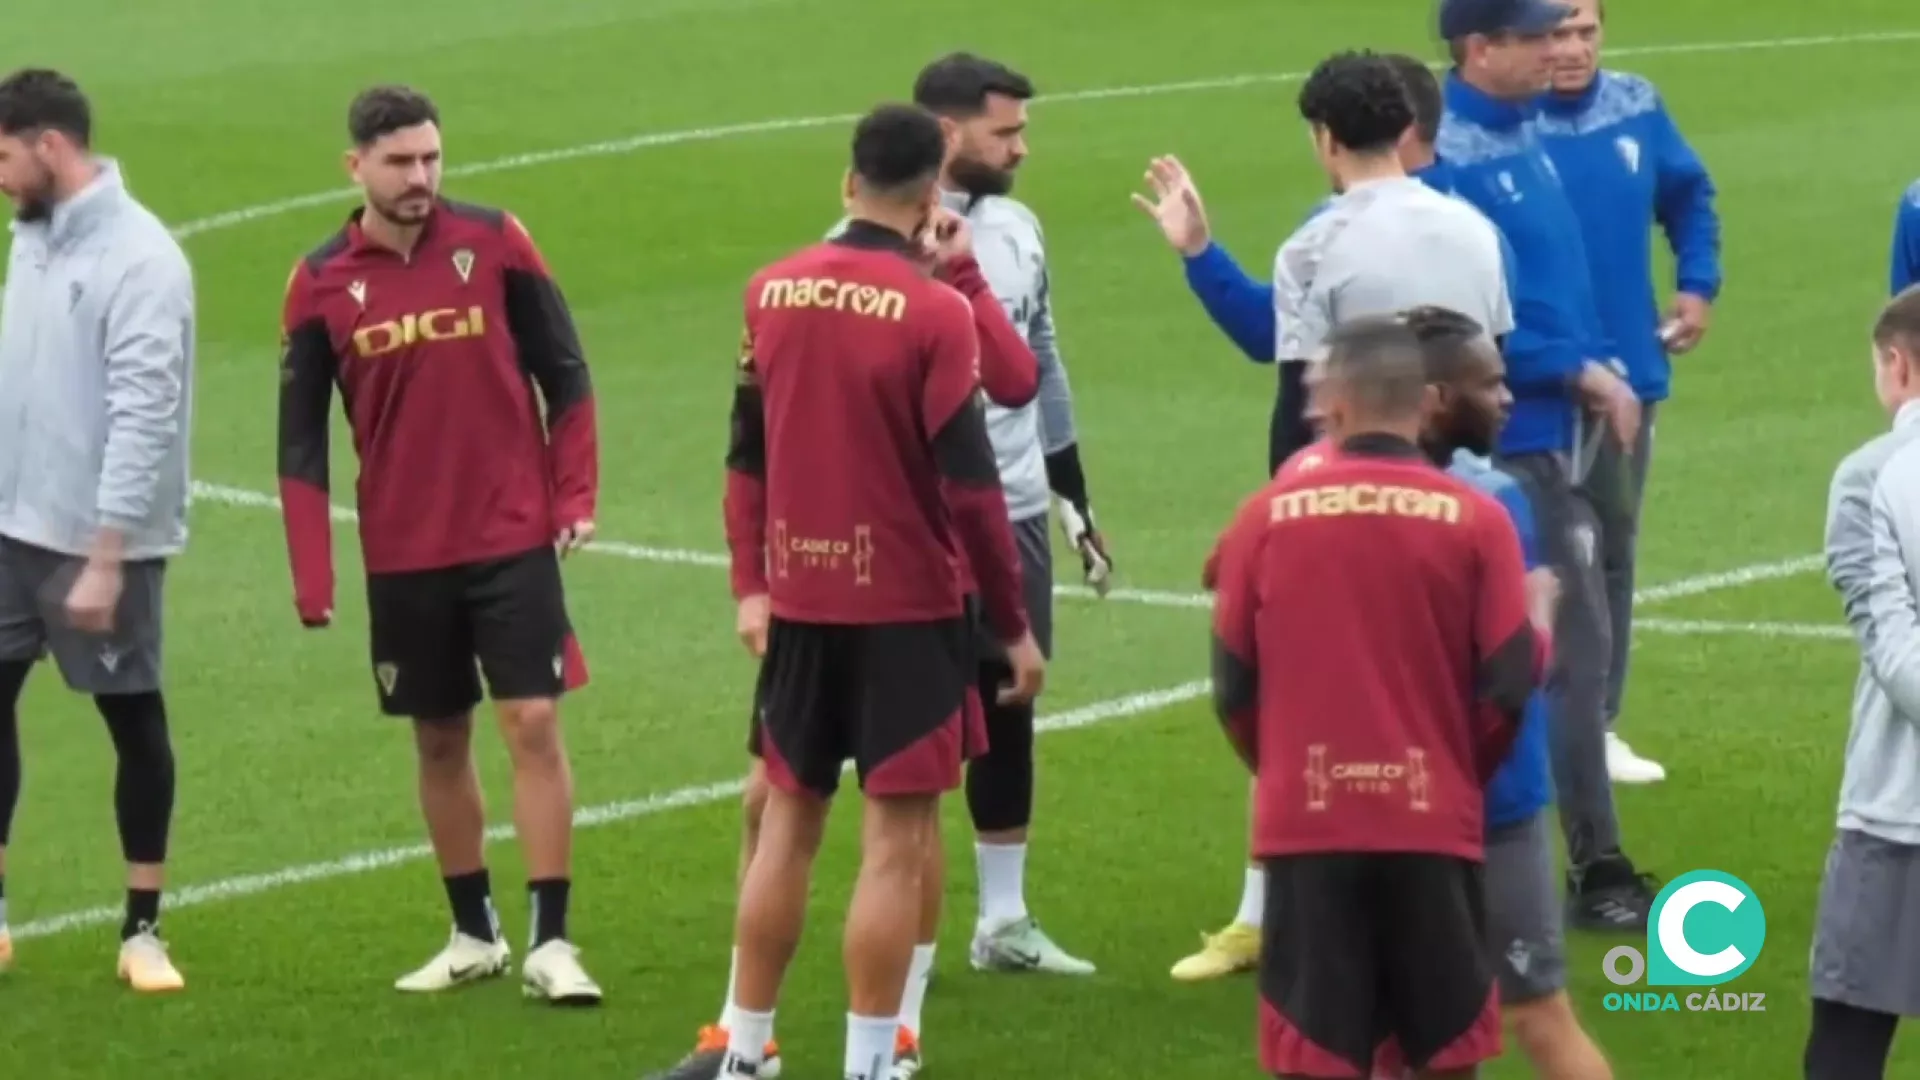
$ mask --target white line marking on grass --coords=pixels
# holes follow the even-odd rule
[[[449,168],[445,176],[453,178],[490,174],[585,159],[624,155],[647,149],[852,124],[859,114],[844,113],[757,121],[642,134],[569,147],[523,153]],[[1920,41],[1920,31],[1890,31],[1753,40],[1616,47],[1608,49],[1608,58],[1648,57],[1881,44]],[[1280,72],[1103,88],[1044,95],[1037,101],[1046,104],[1098,101],[1184,93],[1218,91],[1296,81],[1305,77],[1305,72]],[[265,202],[188,221],[172,230],[181,239],[311,208],[352,200],[360,196],[356,188],[341,188]]]
[[[432,857],[431,848],[423,843],[358,853],[337,859],[288,867],[264,873],[235,876],[170,892],[163,903],[168,911],[258,895],[297,885],[359,875]],[[1036,723],[1037,732],[1068,731],[1141,715],[1200,698],[1209,692],[1210,684],[1203,680],[1108,700],[1042,717]],[[576,828],[590,828],[721,802],[740,795],[744,783],[737,779],[680,788],[642,798],[582,808],[575,815]],[[39,938],[119,922],[125,914],[121,908],[102,906],[39,919],[15,926],[12,933],[19,939]],[[492,843],[512,838],[515,832],[509,824],[488,828],[486,835]]]
[[[1636,592],[1636,604],[1647,604],[1731,588],[1809,571],[1824,565],[1819,556],[1759,564],[1684,579]],[[724,554],[685,549],[652,547],[616,541],[595,541],[587,546],[587,551],[641,561],[720,568],[729,567],[730,559]],[[1145,589],[1115,588],[1107,595],[1106,600],[1162,607],[1207,609],[1212,606],[1212,597],[1205,593]],[[280,499],[264,493],[218,484],[194,481],[193,497],[240,507],[279,510]],[[1055,595],[1080,599],[1092,599],[1097,595],[1085,586],[1055,585]],[[354,509],[333,505],[331,515],[335,521],[350,522],[358,520]]]
[[[1852,640],[1852,632],[1844,625],[1757,621],[1684,620],[1657,618],[1635,618],[1634,630],[1683,635],[1741,635],[1765,637]]]

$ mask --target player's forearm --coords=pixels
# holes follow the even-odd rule
[[[1273,284],[1252,279],[1224,248],[1211,242],[1200,254],[1183,260],[1187,285],[1215,325],[1253,362],[1265,364],[1274,362],[1277,342]]]
[[[1008,317],[976,261],[968,257],[955,261],[947,270],[948,280],[970,303],[980,344],[980,365],[982,386],[990,400],[1005,408],[1021,408],[1035,399],[1039,388],[1039,360]]]
[[[1524,327],[1517,327],[1507,338],[1504,352],[1508,368],[1507,384],[1516,396],[1543,396],[1558,392],[1570,392],[1584,365],[1592,359],[1579,339],[1567,336],[1552,336]]]
[[[332,608],[334,593],[330,492],[329,416],[334,362],[325,326],[316,321],[297,326],[288,336],[282,361],[282,381],[279,399],[277,470],[284,528],[298,611],[304,619],[315,619]]]
[[[522,365],[538,387],[544,406],[549,448],[549,470],[556,511],[563,525],[592,520],[596,510],[598,480],[597,423],[591,376],[574,319],[562,292],[552,277],[538,269],[518,268],[503,275],[509,324]]]
[[[1084,516],[1090,504],[1090,494],[1077,444],[1070,443],[1045,455],[1045,464],[1050,491],[1074,507]]]
[[[724,524],[730,556],[730,577],[734,598],[766,594],[766,455],[763,396],[758,387],[742,386],[736,389],[730,426],[730,440],[726,463],[726,485],[723,497]]]
[[[1250,770],[1258,769],[1258,679],[1256,666],[1240,650],[1230,646],[1217,632],[1212,641],[1212,691],[1214,710],[1230,743]]]
[[[980,407],[970,403],[959,410],[935,436],[932,449],[940,474],[942,495],[982,601],[987,622],[999,640],[1012,643],[1028,632],[1029,624],[1022,587],[1021,567],[996,464]]]

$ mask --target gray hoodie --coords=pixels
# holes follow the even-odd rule
[[[102,525],[122,531],[129,560],[172,556],[185,548],[189,482],[188,448],[195,339],[195,291],[186,255],[162,221],[128,193],[116,162],[105,158],[97,180],[57,206],[45,221],[14,223],[4,294],[0,296],[0,536],[55,551],[83,556]]]

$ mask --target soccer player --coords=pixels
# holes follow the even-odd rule
[[[1890,264],[1891,292],[1896,295],[1920,280],[1920,180],[1916,180],[1902,195],[1895,216]]]
[[[1255,849],[1268,871],[1268,909],[1261,972],[1261,1060],[1277,1076],[1366,1077],[1382,1039],[1391,1036],[1410,1065],[1430,1076],[1468,1077],[1500,1048],[1498,996],[1482,940],[1483,784],[1509,752],[1544,663],[1553,589],[1527,580],[1515,529],[1500,505],[1472,485],[1437,470],[1418,447],[1429,390],[1422,344],[1401,317],[1364,317],[1335,329],[1316,401],[1336,456],[1273,481],[1240,507],[1219,544],[1214,660],[1215,709],[1259,785]],[[1287,596],[1284,608],[1262,605],[1263,596]]]
[[[1920,636],[1920,508],[1914,501],[1920,486],[1920,287],[1909,286],[1885,306],[1873,330],[1874,388],[1893,425],[1840,462],[1832,480],[1826,528],[1827,571],[1861,651],[1838,810],[1837,832],[1827,859],[1815,924],[1810,970],[1812,1024],[1803,1059],[1806,1080],[1881,1080],[1900,1018],[1920,1016],[1920,913],[1911,901],[1920,885],[1920,810],[1911,763],[1920,755],[1920,671],[1913,663]]]
[[[919,930],[922,889],[941,794],[959,785],[964,761],[977,749],[973,627],[959,555],[977,584],[986,621],[1009,658],[1011,682],[994,690],[999,701],[1032,700],[1045,666],[1024,606],[1019,562],[983,413],[974,312],[956,290],[928,278],[917,261],[916,239],[934,213],[946,140],[937,119],[917,106],[887,105],[868,114],[855,129],[846,197],[851,223],[836,238],[777,261],[749,281],[725,504],[740,628],[765,645],[756,702],[760,748],[768,789],[759,838],[742,882],[737,930],[738,967],[725,1025],[730,1038],[719,1077],[759,1077],[779,989],[801,933],[812,866],[844,763],[852,759],[864,798],[861,866],[848,916],[845,949],[850,1002],[844,1073],[848,1080],[879,1080],[893,1073],[901,1006]],[[824,288],[853,300],[818,301]]]
[[[1630,384],[1618,373],[1598,324],[1579,220],[1539,136],[1535,102],[1548,85],[1552,34],[1571,9],[1545,0],[1443,0],[1438,27],[1455,63],[1443,85],[1446,106],[1436,147],[1454,175],[1455,191],[1491,218],[1509,241],[1517,325],[1502,346],[1515,406],[1499,442],[1501,466],[1525,485],[1539,524],[1544,552],[1566,590],[1558,615],[1553,730],[1555,790],[1567,852],[1570,922],[1596,930],[1644,931],[1656,891],[1622,850],[1605,753],[1607,681],[1612,660],[1611,631],[1595,511],[1577,487],[1585,472],[1572,457],[1589,441],[1580,433],[1589,407],[1607,422],[1621,446],[1635,445],[1642,407]]]
[[[27,68],[0,79],[0,189],[14,205],[13,237],[0,315],[0,397],[16,412],[0,437],[0,482],[11,495],[0,508],[0,865],[21,786],[18,699],[36,660],[50,653],[69,689],[92,696],[118,755],[114,799],[127,885],[117,976],[138,992],[177,991],[185,984],[160,936],[160,904],[175,792],[175,766],[162,687],[163,592],[167,562],[185,549],[189,433],[194,360],[195,297],[190,265],[163,222],[129,193],[118,163],[92,150],[92,107],[75,81],[56,71]],[[0,875],[0,971],[12,960]]]
[[[484,854],[484,806],[470,745],[483,674],[512,760],[516,830],[526,857],[532,915],[522,981],[528,997],[557,1004],[593,1005],[603,997],[568,938],[572,812],[571,773],[559,726],[558,699],[586,682],[585,664],[571,630],[558,559],[591,538],[598,484],[594,406],[588,370],[568,306],[526,229],[512,214],[444,199],[439,114],[429,98],[410,88],[382,85],[359,94],[350,107],[348,167],[366,197],[341,228],[293,266],[285,298],[278,465],[297,614],[307,628],[328,626],[335,608],[330,516],[329,414],[337,382],[362,465],[356,489],[368,595],[372,670],[380,710],[412,721],[421,805],[453,914],[451,941],[433,960],[395,983],[402,992],[437,992],[507,972],[511,951],[498,926]]]
[[[1611,630],[1611,654],[1606,699],[1608,772],[1615,783],[1654,783],[1666,778],[1663,766],[1639,755],[1616,733],[1630,653],[1637,540],[1657,408],[1669,395],[1673,357],[1693,350],[1704,336],[1721,282],[1719,221],[1710,174],[1668,113],[1657,89],[1644,77],[1598,67],[1604,33],[1602,0],[1567,0],[1573,12],[1553,33],[1552,91],[1541,99],[1540,133],[1580,221],[1601,330],[1613,343],[1643,410],[1638,439],[1630,448],[1603,436],[1584,487],[1597,516]],[[1675,294],[1663,320],[1652,276],[1651,236],[1656,225],[1665,233],[1675,267]]]

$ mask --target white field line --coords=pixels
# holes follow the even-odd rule
[[[166,896],[165,906],[168,911],[251,896],[301,884],[331,880],[375,871],[432,857],[430,846],[418,844],[362,852],[333,860],[298,865],[264,873],[235,876],[181,889]],[[684,787],[638,799],[581,808],[574,817],[577,828],[592,828],[687,808],[709,805],[739,796],[743,783],[736,779]],[[1207,681],[1195,681],[1159,690],[1125,696],[1042,717],[1035,726],[1041,732],[1067,731],[1136,716],[1199,698],[1210,690]],[[15,926],[12,935],[21,939],[42,937],[119,922],[124,914],[120,908],[102,906],[39,919]],[[515,835],[510,824],[489,828],[487,838],[496,842]]]
[[[1696,576],[1641,590],[1636,595],[1636,606],[1742,586],[1756,582],[1805,572],[1823,565],[1818,556],[1760,564],[1712,574]],[[639,561],[721,568],[729,566],[728,556],[719,553],[638,545],[615,541],[595,541],[585,550]],[[1212,598],[1204,592],[1117,588],[1108,593],[1107,600],[1163,607],[1207,609],[1212,606]],[[274,496],[246,489],[197,481],[193,482],[193,497],[241,507],[278,510],[281,502]],[[1641,620],[1636,625],[1663,632],[1729,632],[1733,631],[1671,630],[1670,626],[1721,626],[1742,624],[1698,624]],[[1083,586],[1055,585],[1056,596],[1092,599],[1095,593]],[[351,522],[358,519],[353,509],[335,505],[330,512],[336,521]]]
[[[833,126],[853,122],[857,114],[834,114],[659,132],[565,148],[520,154],[448,169],[449,177],[473,176],[690,143]],[[170,910],[371,871],[430,856],[425,844],[366,852],[337,860],[224,879],[171,893],[166,904]],[[1920,30],[1618,48],[1608,50],[1611,57],[1702,54],[1918,41]],[[642,799],[585,808],[575,818],[583,828],[724,800],[740,793],[738,780],[686,787]],[[1042,731],[1067,730],[1148,712],[1204,695],[1208,683],[1194,682],[1164,690],[1117,699],[1042,718],[1038,726]],[[1041,102],[1060,103],[1231,89],[1300,80],[1302,71],[1116,87],[1048,95]],[[356,189],[342,188],[261,203],[189,221],[173,229],[180,239],[354,198]],[[1658,601],[1803,572],[1819,562],[1800,559],[1683,580],[1636,594],[1636,603]],[[15,928],[14,936],[25,939],[110,923],[122,917],[118,909],[102,907],[32,921]],[[725,567],[724,555],[599,541],[592,549],[637,560]],[[279,500],[267,494],[195,481],[195,496],[240,506],[276,508]],[[1206,594],[1116,589],[1109,598],[1180,607],[1208,607]],[[511,835],[511,827],[496,827],[487,834],[494,840]],[[1088,595],[1088,589],[1062,586],[1055,591],[1068,595]],[[353,520],[353,511],[335,507],[335,520]]]
[[[1779,638],[1801,638],[1831,640],[1852,640],[1852,632],[1845,625],[1758,621],[1681,620],[1658,618],[1635,618],[1634,630],[1683,635],[1740,635]]]
[[[475,176],[693,143],[853,124],[859,114],[844,113],[777,119],[649,133],[569,147],[523,153],[446,169],[448,178]],[[1920,41],[1920,30],[1608,48],[1608,59],[1898,43]],[[1037,102],[1054,104],[1225,90],[1296,81],[1305,77],[1306,72],[1280,72],[1103,88],[1044,95]],[[174,234],[182,239],[302,210],[352,200],[359,194],[356,188],[345,187],[265,202],[188,221],[174,228]]]

